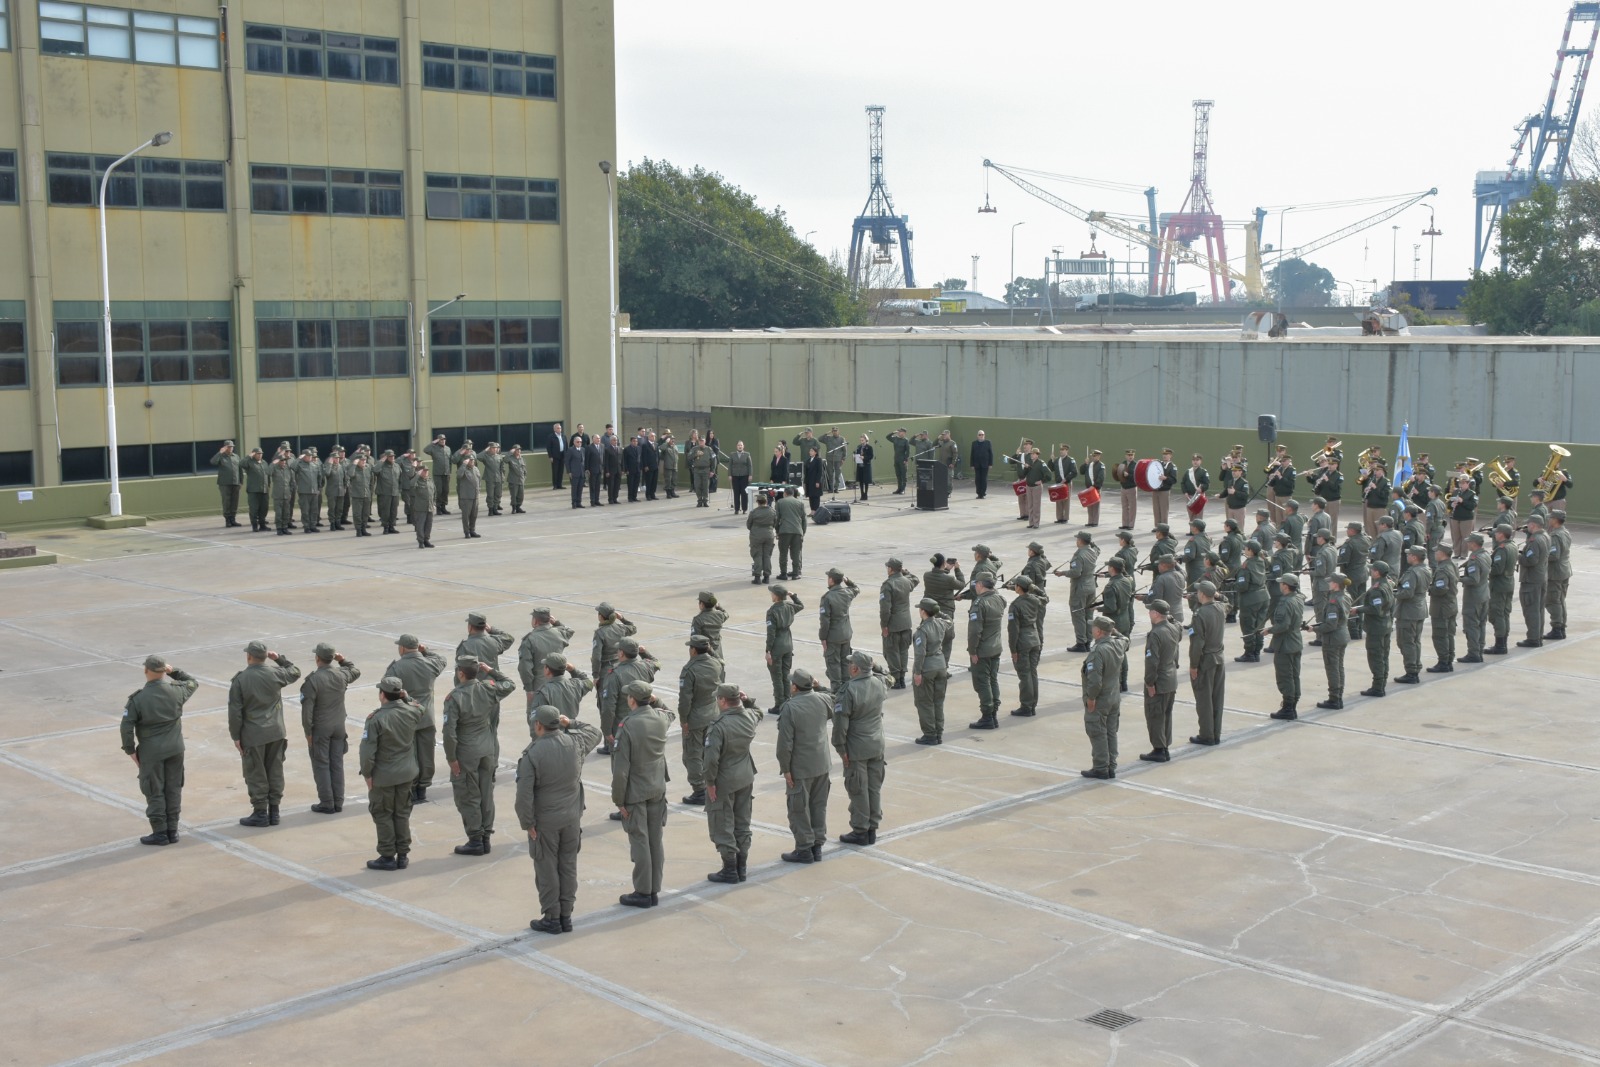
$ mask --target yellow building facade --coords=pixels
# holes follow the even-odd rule
[[[435,434],[542,450],[550,422],[605,423],[609,406],[610,196],[598,162],[615,160],[613,9],[610,0],[192,0],[129,0],[108,4],[0,0],[0,249],[0,411],[0,486],[45,488],[106,480],[109,470],[97,204],[105,167],[161,130],[173,137],[113,170],[106,195],[119,475],[126,480],[204,475],[221,440],[254,445],[419,447]]]

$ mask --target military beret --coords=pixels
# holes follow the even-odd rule
[[[560,710],[551,705],[541,705],[534,710],[531,717],[534,721],[548,729],[559,728],[561,716]]]
[[[737,685],[730,683],[723,683],[716,688],[715,695],[719,700],[738,700],[741,691]]]
[[[420,642],[417,637],[411,634],[402,633],[396,640],[396,645],[405,649],[414,649],[418,647]]]
[[[793,685],[800,688],[810,688],[814,683],[814,678],[809,671],[802,668],[795,668],[790,675],[790,680]]]
[[[841,581],[845,578],[845,574],[837,568],[829,568],[825,573],[827,577],[836,581]]]
[[[780,583],[774,583],[769,586],[769,593],[780,599],[785,598],[789,595],[787,588]]]
[[[244,650],[248,655],[258,658],[262,658],[266,656],[268,651],[267,647],[262,641],[251,641],[245,646]]]
[[[637,680],[628,684],[624,689],[624,695],[632,699],[641,705],[649,703],[653,696],[653,688],[649,682],[642,680]]]
[[[336,647],[326,642],[321,642],[316,645],[313,650],[314,656],[319,659],[332,659],[336,653]]]
[[[1045,552],[1045,547],[1039,542],[1035,541],[1029,543],[1026,548],[1030,551],[1042,553]]]
[[[1155,533],[1170,533],[1170,525],[1166,523],[1158,523],[1153,527],[1152,532]]]
[[[1024,591],[1031,590],[1033,583],[1031,579],[1024,575],[1018,575],[1012,579],[1008,584]]]
[[[1215,584],[1208,580],[1202,580],[1195,586],[1196,592],[1205,594],[1212,597],[1216,597],[1217,589]]]
[[[852,653],[849,659],[849,664],[863,671],[870,671],[874,664],[874,660],[871,654],[863,650],[858,649]]]
[[[381,679],[377,686],[380,691],[385,693],[394,694],[404,692],[404,684],[401,679],[393,675],[389,675]]]
[[[1390,565],[1385,561],[1380,560],[1372,564],[1370,569],[1386,576],[1391,573]]]
[[[1148,610],[1156,612],[1163,615],[1169,615],[1171,611],[1170,605],[1164,600],[1156,598],[1147,601],[1146,606]]]
[[[596,612],[601,616],[609,616],[615,613],[615,610],[609,602],[601,602],[596,607]]]
[[[991,555],[991,550],[987,545],[981,544],[976,544],[972,546],[971,551],[986,556]]]
[[[1277,580],[1279,584],[1287,587],[1293,590],[1298,590],[1299,586],[1298,577],[1294,574],[1284,574]]]
[[[162,657],[153,654],[146,657],[143,664],[145,670],[157,673],[161,673],[165,671],[168,665]]]
[[[1192,529],[1197,529],[1201,531],[1205,530],[1207,525],[1205,520],[1201,518],[1196,518],[1191,520],[1189,524]]]
[[[1106,633],[1112,633],[1115,629],[1115,625],[1114,621],[1107,617],[1102,615],[1098,615],[1093,618],[1092,623],[1093,628]]]
[[[638,654],[640,646],[638,640],[632,637],[624,637],[618,643],[619,650],[628,655],[633,656]]]
[[[697,600],[708,607],[715,606],[717,602],[717,597],[713,592],[706,590],[702,590],[697,595]]]
[[[487,620],[485,615],[475,612],[467,614],[466,621],[470,626],[482,627],[487,625]]]
[[[686,643],[687,647],[702,651],[709,651],[712,647],[709,638],[704,635],[693,635]]]
[[[892,569],[899,570],[903,568],[903,563],[898,557],[891,557],[886,561],[885,566]]]
[[[561,672],[567,670],[568,662],[564,654],[560,653],[548,653],[544,659],[543,664],[546,668],[556,672]]]
[[[927,612],[931,615],[939,615],[941,611],[941,607],[937,601],[931,598],[923,598],[918,603],[919,609]]]

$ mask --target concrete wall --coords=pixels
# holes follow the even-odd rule
[[[997,333],[993,337],[835,333],[743,334],[634,333],[622,337],[622,406],[640,413],[661,412],[682,418],[720,405],[864,412],[916,411],[980,417],[1196,426],[1253,430],[1258,413],[1277,413],[1282,430],[1343,436],[1396,435],[1406,422],[1414,433],[1469,440],[1546,438],[1557,443],[1600,443],[1600,406],[1586,400],[1600,395],[1600,345],[1592,341],[1516,338],[1471,340],[1383,339],[1256,341],[1155,336],[1042,338],[1036,333]]]

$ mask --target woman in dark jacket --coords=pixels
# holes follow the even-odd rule
[[[820,508],[823,493],[824,465],[817,449],[813,447],[808,450],[809,453],[804,464],[804,491],[810,502],[810,508],[814,512]]]
[[[785,447],[782,443],[775,447],[770,469],[770,482],[780,484],[788,484],[789,458]]]
[[[708,427],[705,439],[705,444],[712,452],[712,466],[710,472],[709,490],[713,493],[718,492],[718,472],[724,455],[720,450],[719,444],[713,428]]]
[[[868,491],[873,479],[871,466],[874,455],[874,451],[867,435],[863,434],[855,451],[857,476],[856,480],[860,493],[859,499],[863,501],[868,500]]]

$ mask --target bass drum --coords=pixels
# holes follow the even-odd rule
[[[1135,466],[1135,480],[1138,488],[1148,492],[1156,492],[1162,489],[1165,474],[1163,461],[1155,459],[1140,459]]]

